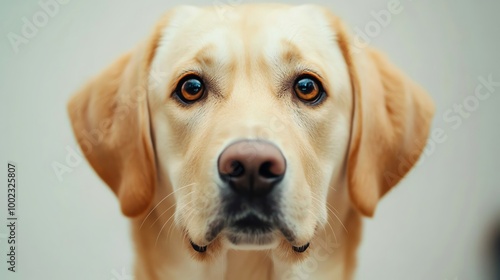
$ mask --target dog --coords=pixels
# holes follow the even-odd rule
[[[434,110],[433,102],[425,91],[406,76],[380,52],[369,46],[359,47],[341,20],[325,8],[313,5],[293,6],[278,4],[250,4],[232,7],[220,13],[213,7],[180,6],[167,12],[147,39],[93,79],[69,100],[68,110],[75,136],[86,158],[95,171],[118,197],[123,214],[130,218],[136,254],[135,279],[350,279],[354,277],[357,247],[360,242],[363,216],[372,217],[379,200],[402,179],[417,161],[426,143]]]

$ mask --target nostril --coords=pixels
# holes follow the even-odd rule
[[[231,144],[222,151],[217,161],[217,165],[219,176],[223,183],[238,194],[252,198],[253,197],[267,195],[284,178],[286,170],[286,162],[284,157],[280,150],[275,146],[267,142],[255,140],[245,140]],[[248,149],[249,145],[254,149]]]
[[[232,161],[230,166],[231,166],[230,172],[228,174],[229,176],[234,177],[239,177],[243,175],[244,175],[245,170],[243,164],[240,162],[236,160],[235,160],[233,161]]]
[[[258,172],[259,172],[259,175],[267,179],[271,178],[275,178],[280,176],[282,175],[273,173],[272,168],[273,168],[273,164],[271,161],[267,161],[262,164],[261,165]]]

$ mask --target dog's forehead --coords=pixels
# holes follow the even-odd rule
[[[320,8],[311,5],[299,6],[275,5],[245,5],[201,8],[189,7],[184,7],[178,10],[170,23],[165,28],[160,45],[167,46],[172,58],[189,60],[204,54],[221,63],[228,63],[237,59],[239,64],[243,63],[242,58],[253,60],[260,58],[270,61],[283,60],[291,60],[295,57],[311,55],[312,59],[316,58],[320,62],[320,57],[324,57],[335,43],[335,32],[329,24],[323,12]]]

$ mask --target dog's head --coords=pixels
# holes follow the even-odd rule
[[[353,49],[350,37],[338,19],[322,8],[311,6],[258,5],[230,7],[222,13],[213,8],[180,7],[168,13],[145,43],[119,60],[97,77],[70,101],[69,110],[75,133],[84,153],[95,170],[119,197],[123,213],[128,216],[139,216],[165,200],[175,203],[175,222],[196,250],[204,253],[216,239],[225,246],[250,249],[275,247],[280,243],[293,252],[305,251],[317,228],[325,225],[329,213],[327,201],[336,194],[332,189],[346,186],[352,205],[363,214],[371,216],[379,199],[405,175],[418,158],[426,141],[433,110],[429,97],[382,56],[371,48]],[[157,217],[164,222],[170,217]]]

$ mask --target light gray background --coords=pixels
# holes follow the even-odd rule
[[[185,1],[125,1],[73,0],[61,6],[57,14],[15,53],[7,37],[10,31],[20,35],[24,16],[31,20],[35,13],[42,10],[37,1],[2,1],[0,11],[0,95],[0,199],[0,225],[4,225],[6,210],[6,163],[9,159],[18,163],[19,181],[18,273],[6,273],[5,255],[6,243],[6,226],[0,226],[0,279],[126,279],[121,273],[130,274],[133,255],[127,220],[121,216],[116,198],[97,177],[86,162],[80,162],[59,181],[51,165],[55,162],[66,164],[67,148],[77,149],[68,121],[65,106],[70,95],[91,77],[145,37],[161,14],[169,8]],[[428,90],[436,102],[437,110],[433,127],[444,131],[446,137],[402,183],[381,202],[374,218],[367,221],[359,256],[358,279],[485,279],[485,263],[482,252],[487,231],[500,212],[499,164],[500,150],[500,87],[474,111],[457,128],[443,118],[443,113],[466,100],[479,84],[478,78],[492,75],[494,81],[500,81],[499,1],[401,0],[403,10],[392,18],[391,22],[371,38],[371,44],[385,51],[393,61]],[[389,0],[365,1],[310,1],[328,6],[351,26],[362,29],[374,19],[371,13],[386,9]],[[213,1],[191,1],[193,3],[230,8],[236,1]]]

